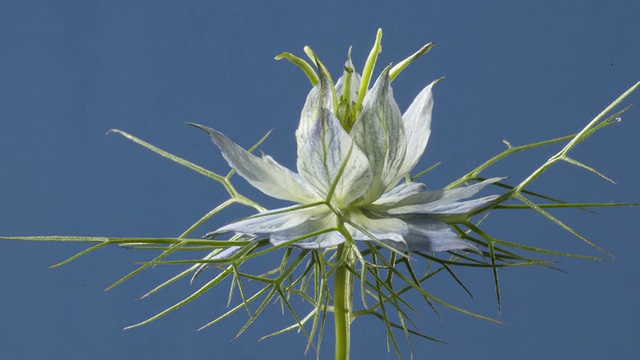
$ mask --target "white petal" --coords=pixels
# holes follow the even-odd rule
[[[420,251],[435,252],[461,250],[469,250],[480,253],[476,246],[471,242],[460,238],[452,228],[443,222],[429,216],[413,216],[401,218],[408,224],[408,231],[404,236],[406,245],[403,249],[400,244],[386,243],[402,251]]]
[[[272,164],[278,167],[296,180],[307,194],[308,198],[308,202],[310,202],[322,200],[308,183],[306,183],[302,177],[297,173],[283,166],[277,162],[271,156],[267,155],[263,155],[263,159]]]
[[[302,110],[299,125],[296,131],[296,136],[299,154],[302,147],[307,141],[310,134],[313,129],[320,112],[321,108],[333,109],[333,100],[329,83],[323,70],[320,68],[320,80],[309,93]]]
[[[276,245],[282,242],[287,241],[306,236],[319,231],[335,228],[337,224],[337,216],[327,208],[323,207],[325,211],[320,213],[314,214],[314,216],[296,226],[272,233],[270,239],[272,244]]]
[[[403,200],[409,196],[423,192],[426,188],[425,184],[414,182],[410,182],[408,183],[403,183],[395,187],[389,191],[385,193],[377,200],[372,205],[386,206],[384,207],[392,206]]]
[[[455,201],[463,199],[468,198],[476,194],[488,185],[498,182],[506,178],[504,177],[497,177],[495,178],[490,178],[478,183],[473,184],[468,186],[463,186],[456,188],[452,189],[444,190],[444,194],[440,200]]]
[[[407,233],[407,224],[403,221],[397,218],[389,217],[382,217],[371,214],[368,216],[358,211],[349,212],[349,219],[365,231],[362,231],[354,227],[349,224],[345,224],[347,228],[355,240],[373,241],[372,236],[378,240],[390,240],[398,242],[404,242],[403,234]]]
[[[323,196],[327,195],[333,184],[337,181],[333,200],[340,206],[346,206],[359,197],[367,190],[371,181],[371,175],[368,162],[366,157],[342,127],[338,120],[330,111],[323,109],[320,114],[315,126],[309,137],[307,142],[302,148],[299,155],[297,165],[300,174],[307,183]]]
[[[291,240],[309,235],[313,233],[334,228],[337,223],[337,217],[331,212],[319,215],[293,228],[272,234],[269,241],[274,245],[278,245]],[[302,239],[291,244],[291,246],[310,249],[313,248],[323,248],[335,246],[341,243],[346,239],[336,231],[331,231],[325,233]]]
[[[231,246],[214,255],[214,256],[209,257],[208,260],[226,259],[234,255],[244,247],[242,246]],[[211,266],[213,264],[208,264],[207,267]]]
[[[208,236],[229,232],[233,232],[245,234],[263,235],[267,235],[293,228],[301,224],[326,211],[325,207],[317,207],[305,208],[297,210],[293,210],[296,206],[273,210],[256,215],[227,225],[207,235]]]
[[[482,198],[466,201],[455,202],[451,203],[442,203],[438,202],[438,204],[435,203],[427,204],[431,206],[428,206],[422,209],[419,213],[429,213],[434,214],[449,215],[464,214],[473,212],[478,209],[481,208],[489,203],[499,197],[499,195],[490,195]]]
[[[404,161],[399,174],[405,176],[417,164],[425,149],[431,133],[431,124],[433,104],[432,87],[435,81],[422,90],[414,100],[402,117],[403,118],[404,128],[407,140],[407,150]]]
[[[462,204],[456,201],[473,196],[486,186],[504,179],[505,178],[493,178],[471,185],[448,190],[427,191],[409,196],[399,202],[392,208],[385,210],[390,214],[427,213],[436,214],[446,209],[451,209],[458,205],[451,206],[454,204]],[[487,202],[494,199],[489,199]]]
[[[262,192],[268,195],[279,199],[302,203],[309,201],[309,195],[300,184],[289,172],[283,171],[280,167],[273,164],[250,153],[236,144],[221,133],[205,126],[193,124],[195,126],[209,133],[210,137],[214,144],[218,146],[221,151],[224,158],[233,169],[253,186]]]
[[[365,97],[362,110],[355,122],[350,134],[358,146],[366,155],[369,161],[373,177],[370,189],[365,196],[365,203],[371,203],[383,194],[386,189],[396,184],[400,178],[398,174],[406,152],[406,142],[401,114],[393,96],[387,67],[382,73],[371,90]]]
[[[333,247],[341,244],[345,241],[344,237],[336,231],[328,233],[323,234],[295,243],[293,246],[306,249],[316,249]]]

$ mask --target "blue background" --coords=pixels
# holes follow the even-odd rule
[[[349,45],[354,45],[353,62],[361,69],[378,27],[385,29],[379,65],[400,60],[431,40],[437,46],[394,81],[395,97],[404,110],[420,89],[437,77],[448,76],[437,87],[432,138],[419,168],[445,162],[424,179],[431,188],[442,187],[503,149],[503,138],[515,145],[574,133],[640,77],[637,1],[609,1],[320,1],[3,1],[0,5],[0,233],[4,235],[43,235],[176,236],[226,197],[220,185],[147,151],[117,135],[104,136],[109,128],[119,128],[222,174],[229,169],[204,134],[182,123],[193,120],[214,127],[247,147],[273,127],[275,131],[260,148],[288,166],[295,165],[294,129],[310,83],[292,64],[272,60],[282,50],[303,55],[302,46],[310,45],[334,74],[339,73]],[[152,254],[109,247],[52,271],[47,267],[83,249],[84,245],[1,242],[0,247],[0,347],[4,359],[229,358],[303,358],[304,337],[293,333],[259,342],[258,338],[292,322],[276,305],[238,340],[230,341],[247,318],[244,312],[202,332],[194,330],[223,312],[227,300],[224,291],[211,292],[187,306],[147,326],[123,332],[121,328],[152,315],[188,295],[194,288],[183,281],[146,300],[134,300],[176,271],[178,267],[161,267],[144,273],[105,294],[102,289],[135,268],[134,262],[152,258]],[[514,268],[500,271],[504,308],[498,315],[490,270],[460,270],[459,274],[475,294],[474,300],[445,275],[427,284],[429,291],[457,305],[501,319],[506,325],[493,324],[444,309],[440,320],[424,305],[414,319],[427,334],[453,343],[446,346],[413,338],[415,358],[450,359],[479,358],[566,359],[637,358],[640,286],[636,260],[640,245],[636,232],[639,209],[598,209],[599,216],[571,210],[553,213],[620,258],[619,263],[560,259],[564,273],[538,268]],[[619,181],[615,186],[567,164],[559,164],[533,184],[532,188],[569,201],[638,201],[640,111],[633,107],[618,126],[608,127],[580,146],[572,155]],[[532,245],[598,256],[597,252],[539,216],[525,212],[493,212],[485,226],[495,236]],[[396,358],[385,350],[384,329],[376,320],[362,319],[353,324],[353,359]],[[509,176],[516,183],[559,149],[553,148],[522,155],[488,170],[485,176]],[[236,207],[207,224],[198,235],[249,212]],[[237,178],[238,189],[270,206],[281,205],[263,198]],[[332,328],[328,326],[322,358],[332,358]],[[406,357],[409,347],[398,333]]]

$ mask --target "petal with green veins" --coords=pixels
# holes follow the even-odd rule
[[[426,251],[431,252],[438,251],[471,250],[478,253],[479,251],[472,242],[460,238],[458,235],[450,226],[434,217],[426,215],[410,215],[401,217],[408,227],[408,230],[404,236],[406,243],[404,248],[390,242],[385,242],[399,250],[406,251]]]
[[[303,179],[321,195],[328,196],[333,188],[334,196],[333,200],[340,206],[346,206],[364,194],[371,182],[371,174],[366,156],[362,152],[342,127],[336,117],[328,110],[322,109],[315,126],[307,142],[300,151],[297,163],[298,170]]]
[[[381,196],[388,187],[390,188],[398,182],[402,175],[398,173],[402,165],[406,150],[406,140],[400,111],[393,97],[387,66],[365,98],[362,111],[355,122],[350,134],[358,146],[366,155],[369,161],[373,177],[371,186],[365,197],[365,203],[371,203]]]
[[[301,113],[299,125],[295,133],[298,147],[298,155],[302,147],[306,142],[318,118],[321,108],[333,109],[333,100],[329,82],[324,71],[320,68],[320,80],[312,89],[309,93]]]
[[[308,202],[310,194],[291,175],[275,165],[248,152],[219,132],[210,128],[196,124],[191,124],[207,132],[210,136],[214,144],[219,147],[224,158],[233,169],[253,186],[262,192],[274,198],[296,202]]]
[[[450,203],[444,202],[435,202],[428,204],[421,209],[413,213],[426,213],[444,215],[455,215],[471,213],[485,206],[500,196],[498,195],[491,195],[484,197],[466,201],[462,201]]]
[[[294,246],[305,249],[323,249],[333,247],[342,244],[346,239],[341,235],[337,231],[321,234],[295,243]]]
[[[309,58],[316,66],[317,70],[318,69],[320,81],[323,81],[323,76],[328,84],[328,88],[331,92],[331,95],[334,106],[336,106],[338,102],[337,95],[335,89],[335,84],[328,70],[324,64],[320,60],[313,50],[309,46],[305,46],[303,49],[305,53]],[[329,108],[333,111],[335,111],[335,108]]]
[[[276,245],[317,232],[334,228],[337,223],[337,217],[331,212],[327,211],[327,212],[320,214],[297,226],[278,232],[272,233],[270,237],[270,242],[274,245]],[[335,233],[339,235],[340,234],[333,231],[328,233],[322,234],[298,241],[292,245],[297,246],[311,242],[316,243],[323,240],[328,241],[331,237],[323,236],[331,233]],[[340,243],[344,241],[343,237]]]
[[[326,209],[320,207],[316,207],[297,209],[299,205],[283,208],[262,213],[227,225],[211,233],[207,234],[207,236],[224,233],[231,232],[246,234],[261,235],[268,235],[296,227],[308,221],[318,215],[326,211]]]
[[[345,224],[347,228],[355,240],[373,241],[372,236],[377,240],[391,240],[397,242],[404,242],[403,234],[407,232],[408,228],[406,223],[398,218],[377,216],[372,214],[365,215],[365,214],[359,211],[354,211],[349,213],[349,220],[354,224],[360,228],[358,228],[349,224]]]
[[[425,191],[426,187],[424,184],[416,182],[411,182],[407,183],[404,183],[397,186],[385,193],[371,205],[378,206],[393,206],[395,205],[409,196],[420,193]]]
[[[400,175],[405,175],[416,165],[423,154],[429,139],[431,132],[431,123],[433,104],[432,86],[437,82],[433,82],[423,89],[413,101],[402,117],[404,125],[405,134],[407,139],[407,149],[403,165],[400,171]]]
[[[479,183],[464,187],[447,190],[428,191],[408,196],[394,205],[387,208],[385,212],[389,214],[431,214],[452,215],[468,213],[472,212],[488,204],[499,196],[494,195],[468,201],[458,201],[460,200],[471,197],[488,185],[504,178],[492,178]]]
[[[291,170],[280,164],[274,159],[271,156],[263,154],[263,159],[268,162],[276,166],[294,178],[300,185],[308,195],[307,202],[313,202],[322,200],[308,184],[302,178],[299,174]]]
[[[231,246],[208,258],[208,260],[212,260],[225,259],[231,257],[243,248],[243,246]]]
[[[501,177],[499,178],[491,178],[478,183],[467,186],[463,186],[452,189],[443,189],[439,190],[422,192],[411,195],[400,201],[394,206],[401,207],[413,205],[422,205],[430,203],[451,203],[468,198],[478,193],[486,186],[497,182],[505,178]]]

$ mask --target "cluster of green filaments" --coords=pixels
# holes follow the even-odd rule
[[[314,64],[326,74],[330,83],[334,107],[332,110],[346,131],[350,131],[356,119],[363,107],[363,103],[371,81],[376,63],[381,50],[382,30],[378,29],[375,41],[365,63],[361,76],[360,84],[356,93],[357,99],[351,99],[351,89],[353,77],[357,72],[351,60],[351,48],[348,49],[347,61],[344,67],[344,81],[343,88],[346,89],[338,99],[334,81],[326,67],[319,59],[315,52],[308,46],[304,46],[304,51],[310,61]],[[312,66],[305,60],[288,52],[283,52],[275,57],[276,60],[285,59],[299,67],[305,74],[314,87],[319,81],[319,76]],[[391,67],[390,64],[389,76],[392,82],[409,64],[428,52],[434,45],[433,41],[425,45],[413,54]]]
[[[346,131],[349,132],[362,108],[362,105],[351,99],[351,91],[343,91],[336,108],[335,114]],[[349,49],[348,61],[344,68],[344,80],[345,78],[344,87],[346,89],[350,89],[353,75],[355,71],[351,64],[351,49]]]

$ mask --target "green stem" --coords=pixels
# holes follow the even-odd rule
[[[352,261],[350,254],[351,250],[348,241],[338,246],[337,255],[339,263],[335,272],[334,293],[335,336],[335,360],[345,360],[349,359],[350,347],[350,331],[352,303],[352,294],[353,284],[352,277],[346,266]]]
[[[581,131],[572,138],[567,145],[555,155],[553,156],[518,185],[514,188],[513,192],[519,192],[523,189],[544,172],[553,164],[558,161],[567,159],[567,153],[591,134],[590,130],[597,126],[598,122],[599,122],[628,96],[640,86],[640,82],[638,82],[628,89],[608,106],[585,126]]]

